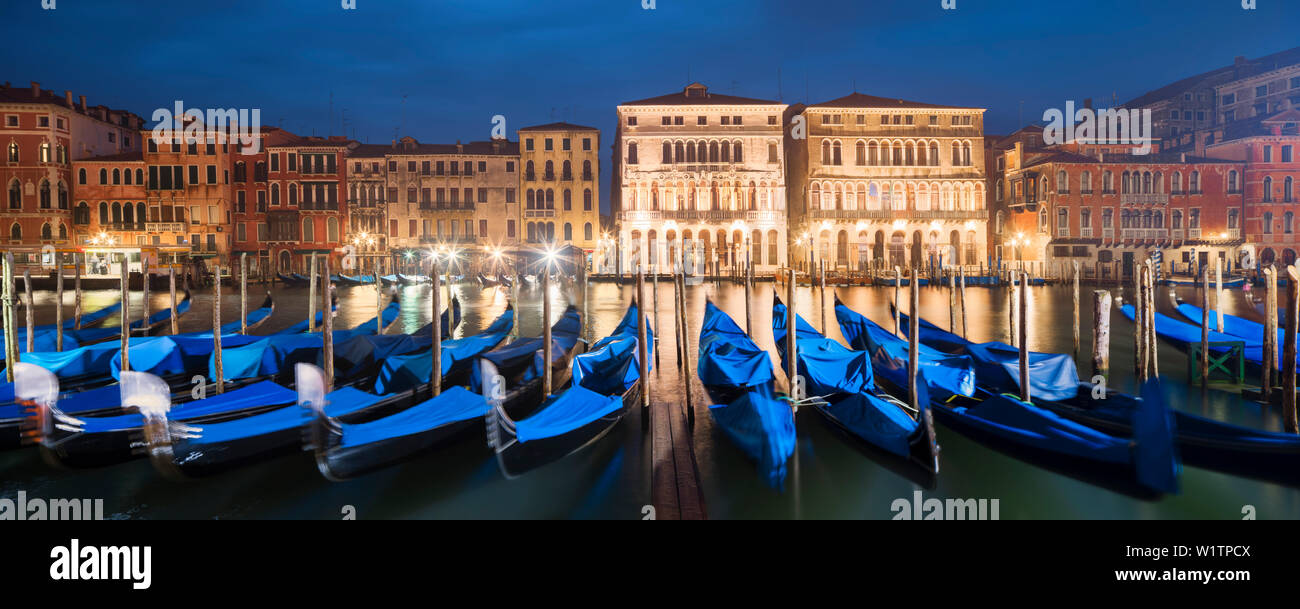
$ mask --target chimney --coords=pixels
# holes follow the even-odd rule
[[[70,90],[65,90],[65,102],[68,108],[73,108],[73,100],[72,95]]]
[[[35,81],[30,82],[32,94],[34,98],[39,98],[41,91],[39,83]]]
[[[82,113],[86,113],[87,104],[85,95],[80,95],[79,98],[80,109]]]

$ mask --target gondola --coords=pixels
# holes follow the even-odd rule
[[[949,354],[919,344],[918,397],[928,400],[939,422],[982,443],[1034,463],[1080,475],[1121,490],[1130,486],[1133,494],[1146,496],[1177,492],[1180,466],[1174,446],[1171,413],[1163,402],[1158,387],[1143,390],[1156,397],[1145,400],[1133,415],[1134,438],[1117,438],[1006,394],[986,395],[976,393],[975,368],[970,356]],[[837,296],[834,309],[843,335],[851,347],[871,352],[874,371],[895,395],[905,395],[908,382],[908,343],[841,303]]]
[[[1173,409],[1175,438],[1181,455],[1187,463],[1209,469],[1293,483],[1300,482],[1300,435],[1252,429],[1211,419],[1180,410]],[[1061,416],[1107,433],[1128,436],[1133,434],[1133,417],[1140,407],[1139,398],[1079,381],[1073,358],[1068,355],[1030,352],[1031,397],[1035,405],[1048,409]],[[1018,350],[999,342],[975,344],[921,319],[919,323],[921,342],[947,353],[968,355],[975,361],[978,386],[990,393],[1019,392],[1019,377],[1016,371]]]
[[[920,404],[921,411],[916,412],[911,407],[876,387],[869,353],[851,350],[819,333],[800,316],[796,315],[797,375],[804,377],[806,394],[817,396],[811,403],[821,415],[840,429],[866,444],[904,462],[902,470],[914,465],[927,475],[937,474],[939,467],[939,448],[934,439],[933,420],[925,411],[929,404]],[[772,322],[774,340],[784,369],[788,369],[787,324],[788,309],[774,294]],[[925,476],[908,475],[914,480]]]
[[[714,403],[708,410],[715,423],[749,458],[757,463],[766,482],[773,487],[782,487],[787,473],[787,461],[793,454],[797,442],[792,405],[777,396],[774,387],[774,375],[768,353],[757,346],[731,318],[708,300],[699,340],[698,376]]]
[[[48,462],[69,467],[93,467],[125,461],[143,455],[140,449],[142,420],[137,412],[128,412],[121,377],[132,372],[140,372],[159,379],[173,396],[188,395],[190,388],[187,383],[198,360],[209,364],[209,378],[216,378],[211,369],[212,337],[208,336],[148,338],[139,350],[151,364],[148,368],[139,365],[130,371],[113,371],[120,383],[65,397],[42,413],[35,428],[43,456]],[[319,347],[312,351],[312,343],[318,345],[322,341],[317,334],[295,336],[257,337],[240,335],[222,336],[223,347],[228,344],[231,363],[224,376],[233,381],[225,394],[180,404],[172,411],[171,418],[189,423],[212,423],[256,414],[293,401],[293,392],[272,381],[279,369],[263,374],[267,369],[257,366],[249,376],[239,378],[242,371],[238,347],[274,339],[292,339],[269,357],[263,350],[256,353],[283,367],[295,361],[318,357]],[[340,341],[358,333],[373,332],[375,325],[373,321],[355,329],[336,331],[333,336]],[[115,368],[120,365],[120,359],[114,359]]]
[[[507,288],[512,288],[515,283],[515,279],[507,275],[499,275],[498,277],[501,285]]]
[[[486,402],[485,423],[489,446],[495,451],[501,472],[508,477],[515,477],[568,456],[596,443],[606,436],[640,399],[642,388],[640,376],[639,341],[637,326],[638,309],[634,300],[619,324],[610,335],[594,344],[584,353],[574,357],[571,366],[572,383],[565,390],[547,397],[532,416],[517,420],[513,419],[508,408],[498,403],[506,397],[502,390],[490,395],[492,406]],[[646,325],[647,371],[653,364],[653,337],[648,319]],[[481,362],[483,377],[494,377],[497,372],[493,362],[485,357]]]
[[[80,348],[101,345],[106,342],[121,338],[121,325],[109,327],[97,327],[68,330],[64,330],[63,354]],[[34,336],[34,351],[27,353],[25,335],[18,343],[19,352],[24,360],[33,357],[39,358],[58,354],[56,331],[37,331]],[[171,309],[167,308],[154,313],[146,320],[136,320],[129,325],[131,336],[140,336],[169,322],[171,318]],[[177,305],[176,311],[178,317],[191,309],[191,293],[186,291],[184,297]],[[0,370],[4,367],[5,355],[0,352]]]
[[[420,275],[408,275],[399,273],[397,276],[399,282],[403,285],[409,286],[412,285],[419,285],[427,283],[430,281],[428,277]]]
[[[332,275],[330,279],[336,283],[343,286],[358,286],[363,284],[360,279],[356,277],[341,275]]]
[[[294,367],[295,401],[267,411],[229,420],[198,423],[177,419],[165,410],[154,412],[144,429],[151,463],[163,474],[173,478],[209,476],[244,465],[306,450],[315,452],[322,472],[333,480],[357,475],[358,459],[328,454],[339,447],[339,438],[330,437],[331,430],[396,416],[425,406],[419,402],[431,393],[428,382],[395,393],[375,394],[347,384],[325,395],[323,375],[319,367],[300,361]],[[469,366],[477,354],[498,344],[509,332],[514,322],[514,310],[509,308],[484,332],[467,338],[442,342],[444,379],[450,379]],[[460,409],[482,398],[466,391],[460,385],[444,385],[445,389],[435,401]],[[383,361],[395,353],[409,353],[404,346],[378,345],[390,350],[370,353],[372,357]],[[431,355],[425,342],[425,349],[414,356],[431,362]],[[336,366],[349,358],[346,349],[343,357],[336,353]],[[325,405],[319,414],[312,408]]]
[[[383,286],[396,286],[402,284],[398,276],[399,275],[386,275],[378,277]]]
[[[122,302],[117,302],[81,316],[81,329],[91,328],[102,323],[111,316],[120,313]],[[57,329],[57,324],[43,324],[34,327],[38,343],[41,339],[42,333],[49,332],[52,336]],[[64,331],[77,330],[77,318],[70,317],[62,323]],[[18,342],[25,344],[27,329],[25,325],[20,323],[16,328]],[[4,320],[0,320],[0,330],[4,325]],[[22,318],[21,312],[15,318]]]
[[[542,360],[543,337],[520,338],[520,339],[482,354],[481,358],[491,362],[506,382],[505,407],[517,416],[523,414],[543,401],[544,370]],[[580,350],[581,315],[577,308],[571,305],[565,309],[560,318],[551,328],[552,344],[551,362],[553,391],[569,382],[570,369],[569,362]],[[476,393],[483,393],[484,381],[479,366],[471,366],[469,388]]]
[[[477,279],[481,286],[486,287],[490,287],[494,286],[499,285],[500,282],[495,278],[491,278],[482,274],[478,274]]]
[[[1256,365],[1262,365],[1263,347],[1263,339],[1265,331],[1265,324],[1230,314],[1223,313],[1223,334],[1233,337],[1238,341],[1245,342],[1252,345],[1257,341],[1260,346],[1260,358]],[[1197,327],[1198,334],[1203,312],[1202,308],[1183,301],[1171,295],[1171,299],[1177,311],[1193,325]],[[1279,321],[1275,343],[1280,351],[1285,342],[1285,330],[1282,326],[1285,319],[1285,308],[1279,312]],[[1210,308],[1208,315],[1211,327],[1217,327],[1218,311]],[[1281,358],[1277,356],[1276,369],[1281,370]]]
[[[1154,313],[1156,334],[1161,338],[1185,351],[1193,345],[1199,345],[1201,340],[1201,327],[1190,324],[1156,311]],[[1223,333],[1211,329],[1208,333],[1211,351],[1218,354],[1226,351],[1228,347],[1213,343],[1242,343],[1244,359],[1257,371],[1262,365],[1263,357],[1263,340],[1261,332],[1252,337],[1246,337]],[[1131,321],[1135,321],[1134,305],[1124,304],[1120,308],[1121,313]],[[1279,341],[1280,346],[1285,341]]]

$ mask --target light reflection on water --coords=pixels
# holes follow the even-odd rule
[[[482,438],[466,437],[420,459],[345,483],[326,483],[305,455],[252,466],[211,479],[182,484],[164,481],[143,461],[91,471],[57,471],[44,465],[35,451],[0,452],[0,496],[12,496],[19,490],[43,497],[104,497],[106,510],[120,517],[183,518],[339,518],[344,505],[355,506],[359,518],[640,518],[650,496],[649,433],[635,408],[625,421],[596,447],[512,481],[502,478]],[[1185,466],[1182,495],[1143,501],[1024,463],[939,426],[937,432],[943,451],[940,477],[924,497],[999,499],[1001,518],[1240,518],[1243,504],[1255,505],[1260,518],[1300,518],[1300,490]],[[800,442],[783,492],[769,488],[744,456],[712,427],[703,393],[696,382],[695,451],[710,518],[890,518],[893,499],[910,498],[917,486],[862,453],[808,408],[796,416]],[[1159,350],[1160,367],[1174,406],[1244,425],[1280,430],[1280,413],[1224,392],[1187,386],[1186,355],[1162,341]],[[656,302],[653,282],[647,282],[646,297],[660,340],[652,392],[654,401],[683,402],[683,378],[676,368],[671,282],[660,283]],[[1071,293],[1066,287],[1031,288],[1030,346],[1037,350],[1067,352],[1071,349]],[[1007,339],[1007,297],[1004,289],[968,288],[969,336],[976,341]],[[629,284],[592,283],[586,297],[589,319],[584,338],[594,342],[618,324],[635,289]],[[511,297],[510,290],[459,283],[450,289],[462,302],[463,322],[455,336],[479,331],[499,315]],[[744,327],[745,292],[739,285],[707,283],[688,287],[691,359],[696,364],[697,335],[705,298],[710,298]],[[1118,313],[1112,317],[1111,387],[1134,392],[1132,325]],[[888,327],[893,288],[838,288],[844,303]],[[374,287],[339,288],[340,308],[335,327],[350,328],[375,315]],[[306,289],[275,287],[276,313],[257,333],[272,333],[302,319],[306,313]],[[428,286],[401,287],[402,315],[393,331],[412,331],[431,319]],[[772,285],[760,282],[751,296],[753,337],[777,361],[770,328]],[[535,336],[542,327],[539,287],[524,285],[518,289],[520,333]],[[922,288],[921,312],[928,319],[946,328],[950,309],[944,288]],[[182,319],[181,331],[210,330],[211,293],[195,293],[192,311]],[[1085,286],[1081,300],[1083,325],[1081,355],[1086,368],[1091,347],[1092,287]],[[582,288],[567,283],[551,285],[554,319],[563,312],[563,303],[582,301]],[[1235,289],[1223,303],[1226,312],[1258,319],[1250,294]],[[813,326],[822,327],[822,316],[810,288],[799,288],[796,308]],[[53,323],[52,292],[37,292],[37,323]],[[87,292],[85,312],[117,301],[114,291]],[[222,319],[237,318],[237,290],[225,289]],[[828,336],[840,339],[828,290],[826,306]],[[249,307],[259,304],[263,288],[250,286]],[[1161,288],[1159,310],[1177,317]],[[153,294],[153,309],[165,307],[167,295]],[[1193,288],[1178,288],[1184,298],[1199,301]],[[134,317],[141,313],[136,293]]]

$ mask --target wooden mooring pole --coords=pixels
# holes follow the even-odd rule
[[[1157,287],[1155,280],[1155,274],[1154,261],[1149,261],[1145,274],[1147,287],[1146,291],[1148,299],[1146,310],[1146,328],[1144,334],[1147,340],[1147,359],[1149,371],[1149,377],[1159,377],[1158,346],[1157,334],[1155,330],[1156,296]]]
[[[909,335],[907,340],[908,344],[908,399],[913,411],[919,414],[926,405],[920,404],[919,388],[919,282],[915,281],[918,270],[914,267],[911,272],[913,279],[909,287]]]
[[[331,300],[330,261],[328,255],[322,258],[322,278],[321,285],[322,315],[322,333],[323,349],[322,354],[325,388],[326,393],[332,392],[335,373],[333,335],[333,320]]]
[[[3,262],[3,273],[0,279],[3,283],[3,304],[4,345],[6,360],[5,372],[7,381],[12,384],[15,380],[13,364],[20,361],[17,343],[17,331],[15,322],[13,268],[14,260],[12,252],[5,252]]]
[[[430,263],[430,274],[432,317],[432,339],[431,350],[432,360],[430,390],[432,398],[440,395],[442,378],[441,369],[441,344],[442,340],[441,323],[441,295],[439,287],[439,276],[437,266],[437,258],[433,257]],[[448,315],[450,321],[450,302],[449,304]],[[484,379],[485,384],[491,379]],[[546,366],[549,370],[549,361]]]
[[[1027,318],[1028,282],[1028,275],[1022,271],[1020,275],[1019,324],[1018,332],[1019,356],[1019,369],[1022,401],[1031,402],[1029,366],[1028,326]]]
[[[62,262],[58,254],[56,254],[56,321],[56,352],[62,352],[64,339],[64,306],[63,302],[64,290],[63,267]]]
[[[1199,366],[1202,388],[1208,384],[1209,366],[1209,293],[1210,289],[1208,268],[1202,270],[1202,310]]]
[[[825,260],[819,261],[820,289],[820,309],[821,333],[825,336],[827,332],[826,295],[826,281]]]
[[[74,275],[74,309],[73,313],[74,325],[74,329],[81,329],[82,307],[81,271],[84,260],[84,256],[80,254],[73,254],[75,268]]]
[[[316,302],[317,293],[316,254],[312,253],[310,256],[309,269],[309,292],[308,315],[308,332],[315,332]],[[327,299],[325,309],[328,314],[331,307],[331,303]]]
[[[1092,366],[1093,375],[1109,376],[1110,343],[1111,294],[1105,290],[1094,290],[1094,316]]]
[[[641,404],[643,416],[649,413],[650,402],[649,359],[647,328],[647,316],[645,309],[644,271],[642,266],[638,261],[636,269],[636,299],[638,311],[637,317],[638,335],[639,377],[641,381]]]
[[[678,323],[680,328],[681,352],[684,363],[682,378],[684,383],[685,401],[688,425],[693,427],[695,419],[691,379],[695,376],[690,364],[689,339],[689,318],[686,313],[685,278],[684,265],[679,265],[678,272],[675,277]]]
[[[141,251],[142,274],[142,314],[140,319],[142,320],[141,335],[147,335],[150,329],[149,327],[151,312],[151,298],[149,280],[149,271],[148,262],[145,254]]]
[[[35,307],[34,303],[30,272],[30,269],[24,269],[24,288],[26,305],[25,312],[26,340],[26,349],[29,354],[35,351],[35,334],[34,311]]]
[[[247,253],[241,253],[240,258],[240,335],[247,335]],[[329,309],[328,299],[326,305],[326,310]]]
[[[216,390],[218,394],[224,393],[224,375],[221,336],[221,310],[222,304],[220,274],[221,268],[218,263],[214,268],[215,275],[218,279],[214,285],[212,308],[213,353]]]
[[[895,280],[894,285],[894,332],[896,336],[902,337],[901,330],[901,302],[900,297],[902,273],[900,267],[896,265],[894,268],[894,276]],[[792,275],[792,284],[794,283],[794,279]],[[789,304],[793,308],[793,302]]]
[[[1283,355],[1283,418],[1285,431],[1292,433],[1300,433],[1300,427],[1297,422],[1296,399],[1297,347],[1296,342],[1300,321],[1300,311],[1296,308],[1300,306],[1300,275],[1294,265],[1289,265],[1287,269],[1288,281],[1288,294]]]
[[[1216,321],[1217,319],[1216,331],[1220,333],[1224,332],[1223,290],[1222,285],[1222,258],[1216,256],[1215,261],[1215,294],[1214,307],[1216,311]]]
[[[123,254],[120,269],[121,324],[120,333],[120,350],[121,366],[120,370],[125,371],[129,370],[129,340],[131,332],[130,327],[131,318],[130,311],[129,286],[129,267],[126,254]]]
[[[177,306],[176,276],[174,266],[169,266],[169,279],[170,325],[171,335],[179,334],[178,329]]]
[[[958,273],[960,285],[960,297],[962,337],[968,338],[969,323],[968,322],[966,302],[966,285],[964,272],[964,268],[959,268]]]
[[[1145,338],[1145,309],[1147,300],[1144,293],[1144,286],[1142,268],[1141,264],[1135,261],[1132,268],[1134,318],[1134,370],[1136,378],[1140,381],[1145,380],[1145,372],[1146,368],[1145,353],[1147,342]]]
[[[551,324],[550,320],[551,315],[550,269],[548,263],[542,278],[542,294],[543,356],[543,400],[552,394],[553,372],[552,359],[553,353]],[[657,286],[657,279],[655,285]]]
[[[1080,333],[1081,314],[1080,297],[1080,267],[1077,261],[1072,265],[1073,303],[1073,316],[1072,320],[1073,338],[1073,351],[1075,360],[1078,361],[1081,346]]]
[[[1263,359],[1261,369],[1261,391],[1265,401],[1270,401],[1273,395],[1272,386],[1275,370],[1278,364],[1277,341],[1278,318],[1277,313],[1277,274],[1273,266],[1264,266],[1263,273],[1266,285],[1265,314],[1266,321],[1263,334]]]
[[[786,372],[791,396],[795,398],[797,370],[796,315],[795,311],[796,293],[796,272],[793,268],[789,270],[789,281],[787,285],[787,306],[786,321],[787,333],[786,340],[787,368]],[[895,320],[898,320],[897,309],[897,299]],[[898,289],[896,281],[895,291],[897,296]]]

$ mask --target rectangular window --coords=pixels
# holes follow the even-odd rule
[[[544,138],[544,150],[548,151],[552,151],[554,149],[553,144],[553,138]]]
[[[562,150],[567,151],[571,150],[571,142],[570,138],[562,138]]]
[[[1281,149],[1281,162],[1288,163],[1292,162],[1293,156],[1293,147],[1290,145],[1284,145]]]
[[[482,218],[479,222],[479,237],[487,237],[488,231],[488,221]]]
[[[198,166],[192,166],[188,166],[188,175],[190,184],[200,184]]]
[[[506,203],[515,203],[515,188],[506,188],[505,193]]]
[[[630,126],[637,126],[637,117],[633,116],[629,116],[628,118],[627,116],[627,125]]]
[[[207,184],[216,184],[217,180],[216,165],[209,165],[206,167],[207,179]]]
[[[270,170],[273,171],[278,172],[280,167],[280,163],[281,153],[273,153],[269,155],[270,159]]]
[[[1272,163],[1272,146],[1263,146],[1263,162],[1268,163]]]

